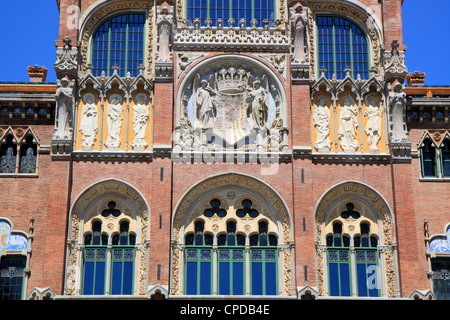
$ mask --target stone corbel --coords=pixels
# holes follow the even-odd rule
[[[76,78],[78,70],[78,61],[77,59],[78,51],[76,47],[74,48],[71,43],[71,39],[68,37],[63,38],[64,46],[55,48],[57,49],[56,55],[57,57],[56,63],[54,65],[55,70],[58,80],[66,76],[72,79]]]
[[[400,45],[399,46],[398,40],[393,40],[391,44],[391,51],[386,51],[386,48],[383,46],[381,46],[382,52],[385,77],[386,81],[395,81],[396,79],[400,82],[403,83],[408,71],[405,65],[405,56],[406,46],[403,46],[403,50],[399,51],[398,49]]]

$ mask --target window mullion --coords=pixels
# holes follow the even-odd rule
[[[335,17],[332,17],[332,31],[333,49],[333,73],[331,74],[335,74],[337,77],[337,73],[336,56],[336,41],[335,24]]]
[[[354,72],[355,66],[354,68],[353,50],[353,30],[352,30],[353,25],[351,22],[349,25],[349,40],[350,46],[349,44],[350,50],[350,61],[351,75],[354,80]]]
[[[111,52],[111,40],[112,26],[111,28],[112,22],[112,18],[110,21],[109,19],[108,32],[108,46],[107,63],[107,76],[111,75],[110,74]]]
[[[125,69],[124,76],[126,76],[128,71],[128,64],[129,46],[129,31],[130,15],[127,15],[126,30],[125,50]]]

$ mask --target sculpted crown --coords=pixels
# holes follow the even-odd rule
[[[232,67],[227,69],[223,68],[218,72],[217,72],[215,76],[217,85],[217,89],[219,92],[232,94],[235,93],[242,93],[246,88],[248,79],[247,72],[241,68],[237,70]]]

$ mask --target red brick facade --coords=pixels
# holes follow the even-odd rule
[[[83,58],[84,30],[94,30],[105,17],[135,9],[134,1],[61,0],[59,4],[60,16],[60,33],[58,47],[62,48],[69,38],[74,49],[79,50],[79,78],[68,76],[74,84],[73,150],[60,158],[53,153],[55,114],[39,119],[1,115],[0,128],[4,130],[31,127],[38,141],[38,169],[35,175],[1,174],[2,211],[0,218],[5,218],[13,225],[13,229],[27,234],[29,238],[28,250],[14,251],[3,250],[2,257],[13,254],[27,255],[28,264],[23,299],[37,296],[35,289],[51,288],[52,297],[61,299],[81,295],[82,272],[78,269],[72,276],[73,266],[82,267],[80,251],[73,253],[84,237],[83,226],[90,219],[82,207],[78,213],[76,206],[82,202],[87,209],[91,200],[113,195],[114,191],[93,191],[92,186],[113,180],[122,183],[139,194],[148,210],[147,223],[139,234],[145,248],[135,275],[135,296],[151,296],[155,287],[168,298],[183,295],[176,287],[184,279],[183,268],[175,252],[180,239],[176,237],[177,209],[185,203],[193,206],[211,190],[202,190],[203,181],[234,174],[255,185],[254,193],[260,195],[276,193],[289,217],[289,226],[284,226],[284,220],[279,220],[279,239],[284,238],[282,227],[291,241],[279,241],[279,296],[300,299],[306,289],[317,299],[328,296],[326,261],[321,260],[320,253],[330,221],[323,215],[335,205],[324,198],[334,190],[336,199],[359,199],[368,208],[389,208],[385,216],[377,212],[378,221],[372,224],[378,229],[380,260],[384,283],[380,295],[385,298],[424,299],[435,298],[430,273],[429,239],[444,234],[450,217],[448,178],[429,180],[421,178],[420,142],[426,132],[448,132],[448,89],[405,86],[406,102],[404,114],[421,104],[430,105],[425,99],[443,98],[444,121],[440,123],[406,121],[410,155],[396,157],[394,140],[389,140],[389,94],[383,95],[385,110],[383,119],[384,137],[379,143],[387,151],[377,155],[357,152],[350,155],[340,151],[321,154],[313,147],[316,134],[312,113],[319,94],[328,94],[333,86],[313,88],[320,78],[319,68],[311,59],[308,64],[309,76],[301,80],[292,76],[295,65],[290,59],[289,48],[281,46],[266,51],[256,46],[234,51],[214,47],[189,51],[179,39],[172,48],[171,70],[168,78],[163,78],[154,55],[157,50],[157,26],[153,2],[145,1],[148,20],[154,27],[146,51],[145,74],[153,87],[135,89],[151,96],[150,134],[146,136],[150,151],[138,153],[131,150],[115,153],[96,149],[88,151],[80,147],[80,122],[83,93],[88,92],[96,94],[98,110],[106,110],[110,93],[122,90],[121,84],[101,91],[89,81],[83,88],[83,79],[88,79]],[[189,77],[212,67],[211,60],[219,61],[222,56],[254,64],[274,76],[270,79],[284,91],[283,124],[287,129],[287,144],[281,152],[281,158],[273,164],[249,163],[177,163],[170,159],[177,142],[174,138],[181,121],[182,104],[179,98],[185,92]],[[373,61],[380,70],[384,69],[382,54],[391,51],[391,43],[396,39],[399,43],[398,51],[403,52],[401,15],[402,0],[385,0],[335,1],[332,8],[328,1],[298,1],[313,13],[344,15],[361,25],[365,21],[371,45],[384,46],[383,50],[372,46]],[[33,105],[33,94],[54,95],[61,83],[57,85],[43,84],[13,85],[0,83],[0,95],[17,94],[7,106],[11,109],[21,101],[23,107]],[[384,78],[384,71],[376,79],[387,88],[392,88],[387,84],[404,81],[406,73]],[[279,69],[263,57],[266,53],[284,55],[285,69]],[[181,71],[181,55],[193,52],[203,55]],[[339,186],[354,183],[365,191],[338,192]],[[71,28],[68,23],[77,9],[80,15],[80,29]],[[335,100],[329,99],[338,115],[342,96],[338,93]],[[358,127],[361,147],[367,143],[362,127]],[[155,6],[176,8],[181,2],[173,3],[169,1]],[[279,10],[279,19],[289,20],[288,10]],[[277,5],[287,9],[294,2],[277,1]],[[129,198],[129,205],[138,207],[139,198]],[[122,101],[134,101],[135,90]],[[145,213],[134,219],[144,225]],[[274,168],[273,174],[264,174],[267,168]],[[32,97],[22,102],[20,94]],[[126,120],[129,127],[133,126],[132,120]],[[194,192],[196,197],[189,198],[189,192]],[[131,119],[131,103],[127,116]],[[347,86],[341,92],[351,92]],[[58,108],[53,101],[50,108]],[[140,284],[146,289],[136,289]]]

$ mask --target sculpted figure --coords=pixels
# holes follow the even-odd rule
[[[314,125],[317,131],[317,138],[314,145],[316,149],[320,152],[329,152],[331,147],[332,142],[329,138],[330,128],[330,111],[327,105],[326,106],[326,101],[325,97],[321,96],[318,99],[316,107],[314,109],[314,116],[313,114]]]
[[[171,39],[172,21],[173,15],[169,13],[168,8],[163,7],[157,17],[158,31],[158,60],[167,61],[171,60]]]
[[[296,62],[303,62],[307,61],[306,51],[307,47],[307,19],[303,11],[303,7],[299,4],[295,9],[294,13],[291,15],[290,22],[292,35],[293,45],[293,55],[292,60]]]
[[[123,108],[121,102],[118,97],[112,97],[112,100],[107,109],[107,118],[108,136],[105,145],[108,148],[112,148],[114,149],[119,147],[121,143],[120,138],[120,133],[122,125],[123,115]]]
[[[149,113],[150,109],[146,102],[147,98],[145,94],[138,94],[136,98],[136,103],[133,107],[133,121],[135,138],[131,144],[134,149],[141,149],[141,150],[145,149],[148,145],[145,140],[146,131],[149,121]]]
[[[357,109],[353,100],[353,99],[347,96],[343,100],[343,104],[340,109],[339,128],[338,134],[341,141],[341,146],[344,150],[344,152],[355,152],[358,148],[358,142],[355,138],[356,134],[356,130],[358,126],[357,113]]]
[[[92,148],[96,141],[96,135],[98,132],[98,115],[97,106],[95,103],[95,98],[93,94],[89,93],[84,95],[83,100],[84,104],[82,110],[80,122],[80,127],[79,131],[81,132],[82,136],[81,140],[83,148]]]
[[[61,86],[57,89],[56,93],[57,109],[57,123],[54,136],[55,138],[64,139],[69,139],[71,135],[72,106],[73,105],[72,94],[72,88],[69,87],[69,80],[65,78],[61,79]]]
[[[251,118],[255,125],[262,128],[266,126],[268,119],[268,105],[269,99],[268,92],[265,87],[266,86],[261,86],[261,82],[259,80],[255,80],[253,88],[251,86],[247,94],[247,100],[249,104],[248,109]],[[263,78],[264,82],[267,81]]]
[[[404,115],[406,104],[406,95],[403,91],[403,87],[401,83],[397,83],[394,87],[394,91],[389,93],[389,105],[391,116],[391,133],[393,141],[399,142],[400,141],[407,141],[408,138],[405,132],[404,125]]]
[[[216,93],[208,83],[205,79],[200,82],[200,87],[197,88],[195,95],[195,99],[196,117],[199,123],[199,126],[203,128],[209,128],[213,125],[216,112],[216,106],[212,96],[216,94]],[[193,87],[196,87],[195,83]]]
[[[378,150],[377,145],[381,137],[381,123],[382,111],[380,107],[376,98],[374,97],[370,97],[364,115],[368,117],[367,126],[366,124],[365,132],[368,136],[368,142],[370,145],[370,152],[377,152]]]

